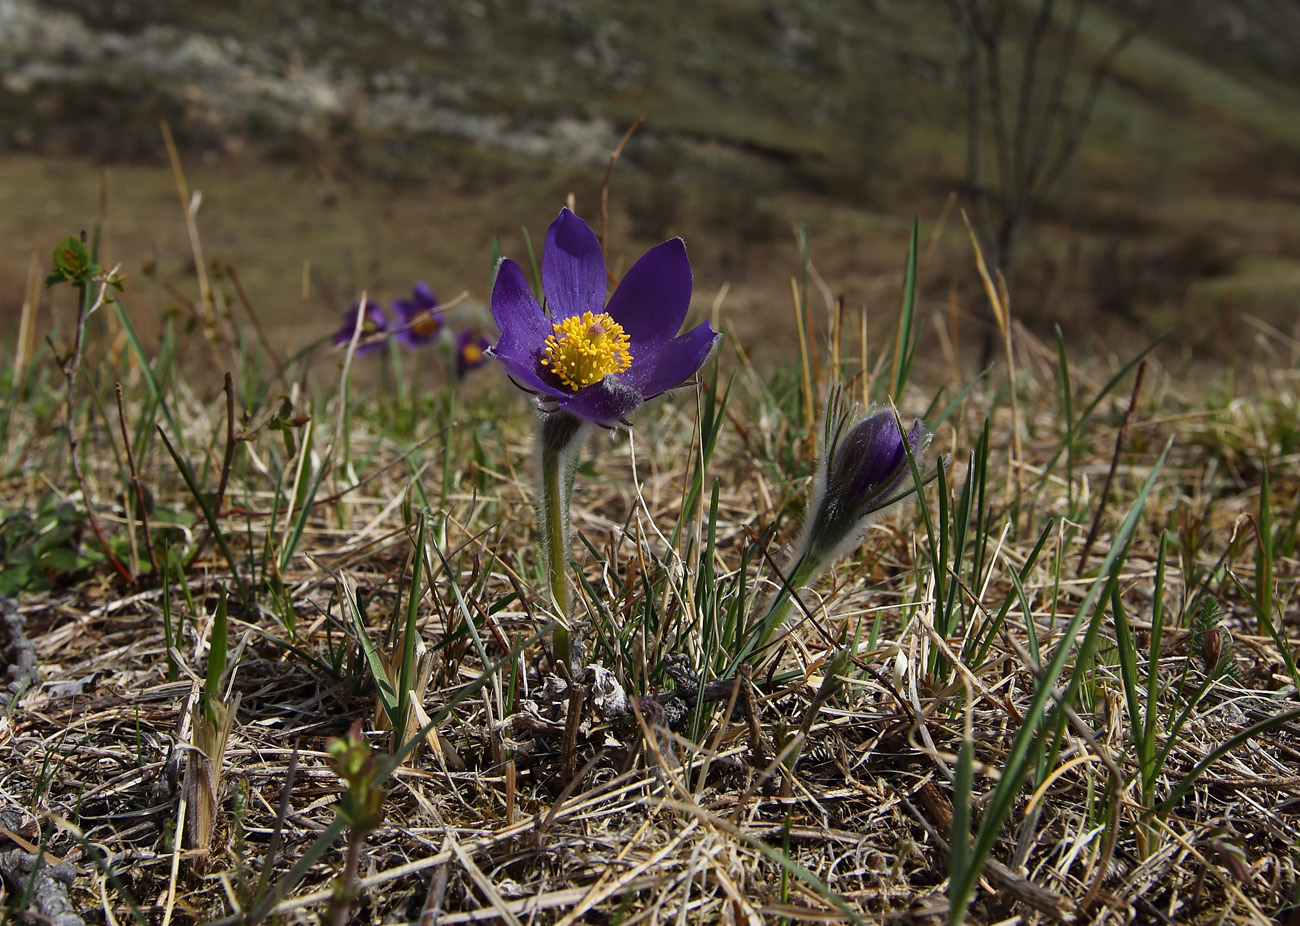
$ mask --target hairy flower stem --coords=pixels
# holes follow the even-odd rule
[[[795,601],[796,594],[803,588],[808,587],[822,571],[826,564],[805,553],[793,561],[781,587],[772,598],[766,613],[758,625],[749,644],[742,653],[741,661],[753,654],[758,654],[758,662],[763,662],[768,655],[762,652],[784,624]]]
[[[538,434],[541,484],[539,512],[541,521],[542,550],[546,564],[550,595],[558,620],[553,632],[552,649],[555,660],[569,666],[574,657],[569,634],[569,597],[567,583],[567,559],[570,535],[569,505],[578,454],[589,430],[582,420],[566,412],[556,411],[544,413],[539,422]]]

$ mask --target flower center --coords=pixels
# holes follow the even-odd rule
[[[586,311],[581,317],[575,316],[553,324],[553,334],[547,338],[541,364],[550,368],[563,384],[574,391],[601,381],[609,374],[622,372],[628,369],[632,362],[629,339],[623,328],[606,313],[595,314]]]
[[[425,310],[413,318],[410,325],[410,330],[419,337],[428,338],[438,333],[442,324],[442,319],[430,311]]]
[[[469,364],[477,363],[483,356],[483,350],[476,344],[471,343],[465,345],[462,349],[462,357],[465,362]]]

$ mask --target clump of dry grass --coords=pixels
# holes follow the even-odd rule
[[[948,468],[911,509],[883,520],[801,605],[802,618],[778,649],[752,664],[732,665],[757,602],[773,590],[808,487],[816,395],[833,378],[922,411],[928,396],[897,367],[914,347],[909,316],[878,371],[845,327],[825,347],[812,329],[799,373],[760,374],[745,362],[647,410],[634,432],[597,445],[574,494],[578,603],[593,656],[633,698],[628,711],[600,710],[593,677],[552,680],[531,497],[527,411],[503,386],[430,397],[353,389],[346,360],[338,378],[304,362],[264,375],[257,344],[209,315],[210,351],[240,364],[225,393],[210,398],[177,375],[171,341],[151,354],[132,336],[129,313],[98,315],[81,366],[96,371],[69,403],[86,489],[70,490],[57,382],[30,370],[5,401],[6,510],[36,512],[46,494],[72,505],[71,531],[50,548],[28,543],[43,590],[20,604],[42,673],[0,719],[6,837],[76,866],[75,903],[102,922],[311,922],[329,911],[355,922],[834,922],[932,916],[977,921],[1274,921],[1295,901],[1299,730],[1294,719],[1297,558],[1294,378],[1269,395],[1221,401],[1181,384],[1151,356],[1140,370],[1105,358],[1081,366],[1014,325],[1002,299],[999,318],[1014,379],[951,384],[929,409]],[[381,763],[383,823],[360,838],[355,879],[339,886],[348,835],[335,807],[343,788],[327,746],[361,718]],[[184,783],[209,701],[233,706],[207,844],[195,845],[184,810],[200,797]],[[93,506],[131,582],[124,582],[74,515]],[[115,378],[123,384],[123,410],[103,400]]]

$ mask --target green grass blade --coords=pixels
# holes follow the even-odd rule
[[[397,711],[400,723],[394,725],[394,746],[404,743],[405,726],[410,709],[410,700],[415,671],[415,644],[417,637],[417,626],[418,606],[422,596],[422,571],[424,560],[426,518],[421,514],[413,555],[411,581],[408,596],[399,675],[398,680],[399,685]]]
[[[204,689],[206,707],[209,713],[209,719],[214,723],[218,722],[211,712],[211,703],[220,699],[220,684],[226,669],[228,654],[228,616],[226,587],[222,584],[214,615]]]
[[[166,400],[166,396],[156,377],[148,355],[121,300],[116,298],[112,304],[138,362],[142,377],[153,401],[158,405],[168,425],[176,436],[177,443],[184,453],[188,453],[182,429],[178,425]]]
[[[178,468],[186,485],[202,512],[213,537],[221,550],[229,566],[242,602],[251,615],[254,611],[255,601],[239,570],[237,561],[216,518],[215,512],[210,501],[200,489],[189,465],[177,451],[168,438],[166,432],[159,425],[158,432],[166,449]]]
[[[895,401],[900,401],[908,381],[911,367],[919,339],[919,332],[915,331],[915,312],[919,242],[919,219],[914,219],[911,232],[904,284],[903,300],[900,309],[890,380],[891,394]]]
[[[393,730],[399,729],[398,698],[392,687],[381,655],[370,639],[364,616],[356,599],[356,588],[349,582],[344,582],[340,588],[367,669],[375,686],[383,708]]]
[[[1144,741],[1144,729],[1140,705],[1142,690],[1138,680],[1137,669],[1138,658],[1135,643],[1127,613],[1124,607],[1120,590],[1115,587],[1111,597],[1111,606],[1115,627],[1117,648],[1121,672],[1121,680],[1127,708],[1134,742],[1141,752]]]
[[[304,495],[300,487],[296,495],[301,496],[302,500],[298,507],[298,513],[279,555],[279,566],[281,573],[287,572],[292,561],[311,516],[316,497],[325,475],[330,469],[328,455],[313,475],[308,489]],[[309,451],[308,438],[304,438],[303,459],[307,458]]]
[[[1300,708],[1271,717],[1257,723],[1229,738],[1202,760],[1196,764],[1163,801],[1155,807],[1157,813],[1164,814],[1170,813],[1182,798],[1202,775],[1221,758],[1245,743],[1259,736],[1300,720]]]
[[[1083,601],[1060,635],[1061,642],[1047,667],[1043,670],[1028,708],[1022,712],[1021,726],[1003,762],[1003,770],[985,807],[985,812],[972,850],[970,868],[950,892],[951,904],[963,916],[973,894],[984,865],[1018,796],[1021,787],[1033,764],[1033,755],[1041,749],[1041,726],[1059,678],[1073,650],[1072,643],[1085,619],[1091,616],[1096,626],[1096,611],[1114,580],[1113,572],[1127,550],[1145,508],[1146,500],[1154,488],[1172,446],[1172,438],[1165,446],[1117,533],[1097,579],[1092,584]]]

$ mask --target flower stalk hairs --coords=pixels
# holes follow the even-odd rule
[[[544,305],[535,298],[519,265],[504,258],[498,268],[490,306],[502,336],[489,352],[501,362],[514,384],[534,396],[537,409],[542,547],[551,595],[559,619],[552,642],[557,661],[578,663],[580,654],[571,652],[567,621],[569,608],[566,569],[569,534],[569,505],[578,454],[592,424],[607,428],[630,425],[629,416],[644,402],[692,379],[722,338],[705,322],[678,336],[689,309],[693,277],[683,241],[677,237],[652,248],[631,267],[606,303],[607,268],[599,240],[587,223],[566,208],[550,226],[543,251],[541,271]]]
[[[823,418],[821,440],[822,454],[817,466],[805,520],[781,586],[766,613],[747,641],[737,662],[765,648],[786,621],[796,592],[811,585],[824,571],[859,544],[867,529],[883,512],[909,496],[915,489],[908,458],[920,460],[933,435],[924,423],[916,419],[905,435],[892,407],[861,416],[859,407],[846,399],[843,386],[836,385],[830,393]]]

